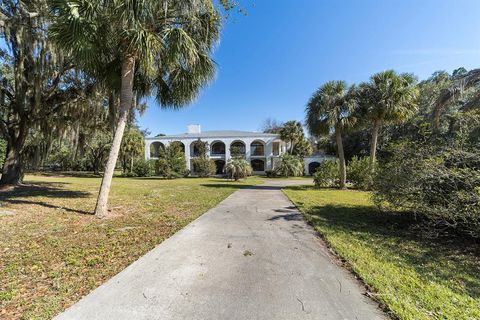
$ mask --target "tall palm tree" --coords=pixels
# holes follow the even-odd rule
[[[372,137],[370,151],[369,169],[371,174],[373,174],[376,155],[377,144],[379,132],[382,124],[395,123],[399,123],[404,121],[414,115],[418,108],[417,104],[418,90],[415,85],[416,80],[414,76],[410,74],[398,74],[392,70],[387,70],[373,75],[368,82],[360,85],[360,102],[365,112],[366,117],[372,121]]]
[[[333,131],[335,135],[338,156],[340,161],[339,172],[340,188],[344,189],[346,185],[346,166],[342,138],[342,133],[352,125],[355,119],[351,116],[356,105],[355,87],[348,87],[345,81],[329,81],[322,86],[313,94],[308,103],[306,109],[306,125],[311,135],[325,135]]]
[[[113,73],[113,78],[118,80],[120,101],[118,111],[118,117],[111,149],[105,170],[94,214],[100,218],[107,214],[107,201],[113,175],[128,115],[131,108],[135,87],[145,94],[154,94],[158,103],[165,107],[179,108],[195,99],[201,88],[213,78],[215,69],[214,63],[210,57],[212,49],[219,38],[221,20],[219,11],[214,7],[213,0],[51,0],[52,10],[56,18],[50,32],[59,45],[71,52],[77,62],[83,66],[86,71],[111,85],[112,72],[118,64],[120,70],[118,74]]]

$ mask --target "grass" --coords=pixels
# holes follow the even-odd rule
[[[357,273],[374,292],[374,296],[385,305],[400,319],[480,319],[480,245],[472,239],[446,238],[429,239],[422,237],[412,217],[406,214],[380,213],[372,204],[369,193],[358,191],[344,191],[328,189],[315,189],[311,187],[289,187],[283,190],[303,213],[307,219],[345,261],[347,266]]]
[[[49,319],[77,301],[84,295],[123,269],[162,241],[243,186],[257,184],[263,180],[252,177],[240,183],[219,179],[190,179],[164,180],[156,178],[114,178],[110,199],[111,216],[106,219],[98,219],[92,216],[100,179],[95,177],[45,175],[41,176],[29,175],[24,182],[28,185],[13,190],[0,192],[0,233],[2,237],[0,244],[0,319]]]

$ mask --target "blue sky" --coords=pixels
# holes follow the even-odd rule
[[[269,117],[282,121],[293,120],[303,120],[305,104],[314,90],[328,80],[345,80],[351,84],[367,80],[370,75],[381,70],[392,69],[402,72],[413,72],[422,80],[437,70],[451,71],[461,66],[468,69],[480,67],[480,0],[311,0],[238,0],[248,12],[247,16],[233,15],[225,25],[220,43],[214,55],[218,70],[215,81],[204,90],[196,102],[179,111],[161,110],[154,101],[148,101],[149,109],[139,120],[139,125],[154,135],[160,133],[168,134],[185,132],[187,124],[200,123],[203,130],[233,129],[258,131],[263,120]]]

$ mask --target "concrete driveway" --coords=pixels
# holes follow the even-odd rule
[[[121,272],[60,315],[56,319],[114,320],[167,319],[313,319],[386,319],[384,315],[373,301],[363,295],[364,290],[351,274],[333,262],[325,247],[292,204],[280,189],[282,185],[304,183],[305,181],[275,180],[259,186],[239,190]]]

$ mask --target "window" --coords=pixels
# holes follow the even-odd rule
[[[263,143],[256,141],[257,142],[252,142],[251,147],[251,156],[264,156],[265,154],[264,146]]]
[[[214,155],[224,155],[225,153],[225,144],[222,142],[216,142],[212,144],[211,149],[211,154]]]
[[[255,171],[264,171],[265,169],[265,164],[264,160],[260,159],[255,159],[251,160],[251,166],[254,172]]]
[[[156,142],[151,143],[150,148],[150,157],[154,158],[159,157],[160,150],[163,149],[164,151],[164,145],[160,142],[156,141]]]
[[[230,152],[233,157],[244,156],[246,150],[245,145],[244,143],[240,141],[235,141],[237,142],[233,142],[230,147]]]

